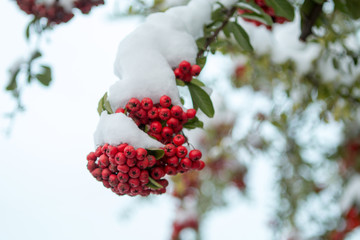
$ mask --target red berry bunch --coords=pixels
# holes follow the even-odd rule
[[[198,150],[192,150],[187,157],[187,150],[183,145],[176,146],[172,144],[168,144],[164,148],[165,153],[163,157],[157,160],[154,155],[148,154],[147,150],[143,148],[136,149],[132,146],[125,143],[116,146],[106,144],[97,148],[95,152],[90,152],[87,157],[88,162],[87,167],[91,173],[98,181],[102,181],[106,188],[110,188],[115,194],[122,195],[137,196],[135,195],[147,196],[151,193],[156,194],[160,194],[165,193],[169,182],[163,178],[166,174],[173,175],[186,172],[192,169],[201,170],[205,165],[203,161],[199,160],[201,157],[201,152]]]
[[[110,188],[118,195],[126,195],[134,196],[138,195],[145,196],[149,195],[150,193],[159,194],[165,193],[168,181],[162,177],[166,175],[175,175],[179,173],[184,173],[190,170],[202,170],[206,164],[201,160],[202,152],[196,149],[190,151],[183,145],[187,143],[186,137],[181,132],[184,124],[190,119],[195,118],[196,110],[192,109],[185,111],[178,105],[172,105],[170,97],[165,95],[160,98],[159,103],[154,104],[150,98],[143,98],[141,101],[136,98],[131,98],[127,103],[125,108],[118,108],[115,113],[122,113],[133,119],[139,128],[165,145],[162,149],[158,150],[162,153],[156,158],[152,148],[150,151],[143,148],[135,148],[125,143],[115,146],[107,144],[98,147],[95,152],[89,153],[87,157],[88,163],[88,169],[97,180],[102,181],[105,187]]]
[[[266,5],[265,0],[255,0],[255,4],[262,8],[263,11],[272,18],[273,22],[276,23],[283,24],[283,23],[288,21],[286,18],[278,16],[276,16],[274,9],[271,7]],[[257,26],[264,25],[269,29],[271,29],[271,26],[268,26],[265,24],[256,20],[245,18],[243,18],[245,21],[250,22],[256,25]],[[238,12],[240,15],[246,13],[250,13],[253,11],[249,10],[239,9]]]
[[[125,108],[118,108],[115,113],[123,113],[132,119],[138,126],[142,130],[152,137],[165,144],[171,143],[173,140],[175,135],[178,135],[182,131],[183,127],[189,120],[194,118],[196,114],[196,110],[194,109],[183,110],[181,106],[172,104],[171,98],[165,95],[160,98],[159,103],[154,104],[151,98],[143,98],[141,101],[136,98],[131,98],[126,105]],[[176,141],[185,141],[185,137],[181,135],[184,139],[183,139],[178,136]],[[176,145],[182,145],[182,143]]]
[[[47,18],[48,25],[55,24],[59,24],[63,22],[65,23],[72,19],[74,15],[73,13],[66,10],[64,8],[57,0],[52,4],[46,4],[42,1],[37,2],[36,0],[15,0],[20,8],[21,9],[28,14],[32,14],[38,18]],[[105,4],[103,0],[75,0],[74,3],[74,8],[80,9],[84,13],[88,13],[93,6],[97,6],[101,4]]]
[[[179,79],[185,82],[191,82],[191,81],[194,76],[198,76],[200,74],[201,70],[200,66],[196,65],[192,65],[188,62],[186,61],[182,61],[179,65],[174,71],[174,73],[177,79]]]

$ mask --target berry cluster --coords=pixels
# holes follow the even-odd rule
[[[118,108],[115,113],[123,113],[132,119],[138,126],[142,130],[152,137],[165,144],[171,143],[175,135],[178,135],[182,131],[183,127],[189,120],[194,118],[196,114],[196,110],[194,109],[183,110],[181,106],[172,104],[171,98],[165,95],[160,98],[160,103],[154,104],[151,98],[144,98],[140,101],[138,98],[131,98],[126,105],[125,108]],[[179,135],[174,142],[177,145],[176,141],[186,141],[184,135]],[[184,139],[182,140],[179,136]]]
[[[177,79],[179,79],[185,82],[191,82],[191,81],[194,76],[198,76],[200,74],[201,70],[200,66],[196,65],[192,65],[188,62],[186,61],[182,61],[179,65],[174,71],[174,73]]]
[[[97,180],[102,181],[105,187],[110,188],[118,195],[126,195],[134,196],[138,195],[145,196],[149,195],[150,193],[159,194],[165,193],[168,181],[162,177],[166,175],[175,175],[178,173],[184,173],[190,170],[202,170],[206,164],[201,159],[202,153],[196,149],[190,151],[183,145],[187,142],[185,136],[181,132],[185,123],[190,119],[195,118],[196,110],[192,109],[185,111],[178,105],[172,105],[170,97],[165,95],[160,98],[159,103],[154,104],[150,98],[143,98],[141,101],[136,98],[130,99],[124,108],[118,108],[115,113],[122,113],[133,119],[140,129],[144,131],[150,136],[166,145],[160,150],[163,154],[156,159],[151,150],[147,150],[143,148],[136,149],[132,146],[125,143],[115,146],[107,144],[98,147],[95,152],[91,152],[87,157],[88,163],[88,169]]]
[[[74,15],[73,13],[68,11],[57,1],[52,4],[47,4],[43,1],[29,0],[16,0],[18,5],[22,10],[28,14],[31,14],[38,18],[47,18],[47,25],[55,24],[59,24],[63,22],[65,23],[72,19]],[[105,3],[103,0],[74,0],[73,4],[75,9],[76,8],[80,9],[82,13],[88,13],[93,6],[97,6]]]
[[[163,157],[158,160],[152,155],[148,154],[147,150],[142,148],[135,149],[133,146],[124,143],[117,146],[106,144],[97,148],[95,152],[90,152],[87,157],[88,162],[87,167],[90,172],[98,181],[102,181],[105,187],[109,188],[118,195],[124,195],[137,196],[135,195],[148,196],[150,193],[159,194],[165,193],[168,181],[163,178],[166,174],[171,175],[175,175],[178,173],[183,173],[193,169],[199,170],[203,169],[205,165],[203,161],[199,160],[201,157],[201,152],[198,150],[191,150],[187,158],[187,149],[183,146],[176,146],[172,144],[165,145],[165,153]]]
[[[271,7],[266,5],[265,0],[255,0],[255,4],[262,8],[263,11],[272,18],[273,22],[276,23],[283,24],[283,23],[288,21],[286,18],[278,16],[276,16],[274,9]],[[256,20],[245,18],[243,18],[245,21],[250,22],[256,25],[257,26],[264,25],[269,29],[271,29],[271,26],[269,26],[263,23]],[[251,10],[249,10],[239,9],[238,12],[240,15],[246,13],[251,13]]]

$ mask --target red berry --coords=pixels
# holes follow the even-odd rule
[[[186,156],[188,151],[187,152],[187,148],[183,146],[178,146],[176,149],[176,153],[177,157],[182,158]]]
[[[135,196],[141,194],[142,191],[142,187],[140,186],[136,187],[132,187],[130,190],[130,193],[134,195]]]
[[[129,167],[126,165],[118,165],[117,168],[119,172],[126,173],[129,171]]]
[[[132,167],[134,168],[130,168],[129,173],[128,171],[129,177],[134,178],[138,178],[140,175],[140,169],[137,167]]]
[[[148,162],[148,166],[149,168],[153,167],[156,163],[156,158],[154,156],[150,155],[148,155],[147,158]]]
[[[201,151],[200,151],[196,149],[192,150],[191,150],[189,154],[189,157],[191,161],[195,161],[199,160],[202,156],[202,155]]]
[[[135,112],[139,110],[140,108],[140,101],[136,98],[131,98],[126,105],[126,109],[127,107],[128,111],[133,112]]]
[[[93,175],[93,177],[100,181],[102,177],[102,170],[101,168],[97,168],[92,171],[91,170],[91,174]]]
[[[175,156],[176,152],[176,147],[172,144],[167,144],[167,146],[166,144],[164,148],[165,154],[165,156],[170,157]]]
[[[190,169],[192,165],[192,163],[190,159],[188,158],[183,158],[182,160],[181,158],[180,165],[181,167],[185,169]]]
[[[169,96],[165,95],[163,95],[160,99],[160,103],[161,107],[166,108],[170,107],[171,103],[171,98]]]
[[[140,160],[144,160],[147,155],[147,151],[143,148],[139,148],[137,149],[136,150],[136,159],[142,161]]]
[[[169,175],[176,175],[177,171],[175,167],[171,166],[166,166],[165,169],[165,173]]]
[[[124,143],[117,146],[119,152],[123,153],[126,146],[128,146],[128,144]]]
[[[196,65],[193,65],[191,68],[191,75],[194,76],[198,76],[200,74],[201,70],[200,66]]]
[[[150,126],[150,131],[154,133],[160,133],[162,129],[162,125],[159,121],[155,121],[151,123]]]
[[[179,163],[179,160],[177,156],[174,156],[166,159],[168,160],[166,161],[168,165],[175,167],[177,167]]]
[[[129,145],[124,148],[124,153],[127,158],[134,158],[136,156],[136,152],[134,148],[135,147],[133,147]]]
[[[117,177],[120,183],[126,183],[128,181],[129,177],[129,175],[125,173],[119,172],[117,175]]]
[[[109,166],[109,170],[113,173],[114,173],[118,172],[117,167],[117,165],[114,165],[110,164]]]
[[[178,68],[177,67],[174,71],[174,73],[177,79],[182,79],[184,75],[182,71]]]
[[[193,161],[192,163],[192,167],[190,168],[197,170],[200,166],[201,165],[200,162],[202,161]]]
[[[120,165],[124,165],[126,163],[127,159],[124,153],[120,152],[118,152],[115,156],[115,162]]]
[[[173,138],[173,142],[176,146],[180,146],[184,144],[185,142],[185,137],[183,135],[179,134],[177,135]]]
[[[162,137],[160,133],[158,133],[148,132],[148,135],[154,138],[159,141],[162,141]]]
[[[177,106],[173,106],[171,109],[171,116],[177,118],[177,119],[181,118],[183,111],[183,110],[180,106],[176,105]]]
[[[106,180],[101,181],[103,182],[103,184],[106,188],[110,188],[111,187],[108,181]]]
[[[101,152],[104,153],[106,153],[107,149],[109,145],[110,144],[104,144],[101,148]]]
[[[205,166],[205,162],[201,160],[199,161],[200,165],[200,168],[199,166],[198,170],[202,170]]]
[[[108,148],[107,152],[109,157],[114,157],[117,153],[118,151],[117,147],[113,146],[110,145]]]
[[[96,157],[100,157],[102,154],[101,148],[103,147],[100,146],[96,149],[95,154]]]
[[[91,172],[99,166],[94,162],[96,161],[90,160],[89,160],[87,165],[87,169]]]
[[[158,167],[156,167],[152,169],[151,172],[151,177],[156,180],[158,180],[164,176],[165,174],[162,168]]]
[[[183,78],[182,80],[185,82],[191,82],[192,81],[192,77],[191,73],[186,73]]]
[[[149,175],[148,171],[144,170],[142,170],[140,174],[139,179],[141,182],[146,184],[147,182],[148,184],[149,179]]]
[[[137,187],[140,185],[140,182],[138,178],[130,178],[128,181],[129,184],[132,188]]]
[[[186,112],[183,112],[179,120],[180,120],[180,124],[182,125],[186,123],[188,120]]]
[[[119,181],[117,178],[117,175],[113,174],[112,173],[109,177],[109,182],[110,186],[115,187],[118,185]]]
[[[171,115],[171,111],[167,108],[161,108],[159,111],[159,116],[161,120],[165,120],[165,121],[169,119],[170,119]]]
[[[176,129],[179,125],[180,123],[178,119],[172,117],[168,120],[167,121],[167,125],[173,129]]]
[[[96,161],[97,158],[94,152],[90,152],[87,156],[87,160],[91,160]]]
[[[191,71],[191,65],[190,63],[186,61],[182,61],[179,65],[179,69],[182,71],[180,72],[187,73]]]
[[[108,180],[109,176],[112,174],[110,170],[107,168],[106,168],[102,170],[102,179],[104,180]]]
[[[172,137],[173,133],[174,133],[172,128],[168,127],[164,127],[162,130],[161,135],[164,139],[168,139]]]
[[[126,162],[126,165],[130,167],[131,167],[135,166],[137,162],[136,158],[128,158]]]
[[[143,119],[147,118],[147,112],[143,109],[138,110],[135,114],[135,116],[139,119]]]
[[[114,112],[117,113],[124,113],[125,111],[125,109],[120,107]]]
[[[146,111],[147,111],[151,109],[152,109],[153,105],[153,103],[152,99],[148,98],[143,98],[141,102],[141,108]]]
[[[165,188],[168,186],[169,183],[166,179],[162,179],[157,182]]]
[[[188,109],[186,113],[188,119],[191,119],[195,117],[197,111],[194,109]]]
[[[127,183],[119,183],[117,187],[118,191],[123,194],[124,194],[128,193],[130,189],[130,185]]]
[[[102,154],[99,159],[99,165],[101,168],[105,168],[108,167],[108,166],[110,162],[109,163],[109,158],[104,154]]]
[[[115,160],[115,158],[111,157],[109,159],[110,165],[116,165],[114,166],[118,165]]]
[[[148,112],[147,114],[149,119],[154,119],[158,117],[158,108],[154,107],[152,107]]]
[[[138,161],[137,163],[137,167],[141,169],[146,169],[148,167],[149,163],[148,159],[146,158],[145,157],[142,161]]]

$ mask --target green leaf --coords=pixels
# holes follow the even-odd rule
[[[6,87],[6,90],[9,91],[15,90],[17,87],[17,77],[20,71],[20,68],[17,68],[13,73],[11,76],[9,83]]]
[[[113,114],[114,113],[112,109],[109,101],[107,100],[105,100],[104,103],[104,107],[109,114]]]
[[[199,50],[204,50],[205,48],[206,40],[207,39],[203,37],[196,40],[196,42],[197,46]]]
[[[31,62],[36,59],[42,56],[42,55],[40,51],[36,51],[31,55],[30,62]]]
[[[155,189],[155,190],[163,188],[163,186],[157,182],[152,178],[149,176],[149,182],[150,183],[146,184],[149,188]]]
[[[271,17],[266,13],[264,11],[261,7],[256,4],[251,2],[247,3],[242,2],[237,4],[241,9],[245,9],[251,11],[251,13],[244,13],[240,15],[240,16],[245,18],[257,20],[269,26],[273,25],[273,21]]]
[[[39,81],[39,82],[45,86],[49,86],[49,85],[52,80],[51,68],[48,66],[42,65],[41,67],[43,68],[43,72],[35,75],[35,76]]]
[[[230,29],[239,45],[245,50],[248,51],[253,51],[253,48],[250,42],[249,37],[245,30],[238,24],[234,22],[230,22]]]
[[[224,27],[222,31],[223,31],[223,32],[226,37],[226,38],[230,38],[231,34],[230,36],[231,30],[229,26],[231,26],[227,23]]]
[[[201,81],[197,79],[193,78],[191,82],[192,83],[200,87],[202,87],[206,85]]]
[[[161,159],[164,155],[165,153],[163,149],[149,148],[147,149],[146,149],[148,153],[148,155],[153,155],[156,159],[157,160]]]
[[[294,7],[286,0],[265,0],[267,5],[273,8],[277,16],[281,16],[284,17],[290,21],[293,21],[294,17]]]
[[[188,85],[193,104],[193,107],[196,109],[200,108],[208,117],[213,117],[214,115],[214,108],[211,100],[208,94],[200,87],[190,82]]]
[[[97,110],[99,114],[100,116],[101,114],[104,110],[104,100],[108,99],[107,98],[107,91],[99,101]]]
[[[183,127],[188,129],[203,128],[203,122],[201,121],[196,117],[193,117],[195,118],[189,120],[188,122],[183,125]]]
[[[218,21],[221,22],[226,18],[226,9],[222,7],[217,8],[215,11],[213,11],[211,15],[211,19],[216,22]]]
[[[179,86],[185,86],[186,85],[184,81],[177,79],[176,80],[176,85]]]
[[[183,98],[181,96],[180,98],[181,103],[183,106],[185,102]]]
[[[196,64],[200,66],[201,68],[201,69],[205,66],[207,58],[205,57],[200,57],[196,59]]]

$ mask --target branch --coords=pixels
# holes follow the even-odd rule
[[[307,13],[309,14],[303,13],[302,17],[303,19],[303,23],[301,27],[301,34],[299,38],[300,40],[305,42],[308,36],[312,34],[312,28],[319,16],[322,12],[322,9],[323,3],[319,4],[314,2],[312,7],[309,13]]]
[[[207,50],[211,43],[215,41],[217,36],[220,32],[226,25],[229,21],[230,19],[236,11],[237,9],[237,7],[233,7],[227,11],[226,17],[221,26],[217,29],[216,30],[213,34],[206,38],[206,41],[203,49],[200,50],[197,55],[197,58],[200,58]]]

